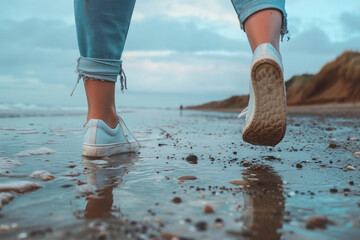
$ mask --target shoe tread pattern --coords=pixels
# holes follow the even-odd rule
[[[253,84],[255,111],[251,121],[247,126],[243,134],[243,140],[255,145],[276,146],[283,138],[286,130],[286,98],[284,90],[283,75],[280,66],[274,61],[270,59],[264,59],[259,61],[253,66],[251,76],[252,84]]]

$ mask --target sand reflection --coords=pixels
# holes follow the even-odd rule
[[[245,207],[249,210],[244,219],[245,225],[248,231],[248,238],[254,240],[266,239],[269,240],[281,239],[281,233],[278,232],[282,227],[283,218],[285,206],[285,197],[283,196],[282,181],[280,177],[272,169],[267,166],[262,165],[260,166],[252,166],[246,170],[244,179],[246,183],[244,186],[245,199]]]
[[[88,182],[96,187],[96,193],[86,197],[87,204],[85,210],[85,218],[92,219],[111,216],[111,212],[113,204],[113,189],[121,183],[123,175],[127,173],[129,168],[133,163],[137,161],[138,157],[138,153],[129,153],[125,154],[121,154],[108,157],[100,159],[94,159],[83,157],[84,172],[88,178]]]

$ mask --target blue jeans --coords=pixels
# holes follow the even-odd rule
[[[77,84],[81,77],[98,79],[101,80],[116,82],[119,74],[121,82],[121,89],[126,89],[126,77],[123,72],[121,58],[125,43],[135,3],[135,0],[87,0],[74,0],[75,15],[78,43],[81,57],[78,60],[77,71],[79,75]],[[244,29],[244,23],[247,18],[258,11],[271,8],[276,9],[282,12],[283,20],[281,32],[281,39],[287,32],[287,24],[285,8],[285,0],[232,0],[233,5],[240,21],[241,29]]]

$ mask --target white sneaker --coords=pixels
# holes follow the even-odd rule
[[[131,132],[127,127],[125,123],[122,118],[118,117],[118,125],[113,129],[108,126],[103,120],[97,119],[90,119],[85,126],[85,133],[83,147],[83,155],[91,157],[103,157],[110,156],[115,154],[133,152],[137,152],[140,146],[139,143]]]
[[[283,77],[283,68],[281,58],[279,54],[273,45],[269,43],[265,43],[258,46],[255,51],[253,56],[251,70],[250,92],[249,105],[239,114],[238,118],[246,116],[242,137],[244,141],[256,145],[275,146],[283,139],[286,129],[286,92]]]

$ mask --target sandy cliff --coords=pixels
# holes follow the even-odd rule
[[[334,60],[328,63],[315,75],[309,74],[305,74],[293,77],[286,82],[287,94],[287,101],[288,105],[307,105],[337,103],[351,103],[360,102],[360,52],[346,51],[339,56]],[[215,101],[196,106],[185,107],[188,109],[202,109],[206,110],[217,109],[234,109],[246,107],[248,100],[248,95],[242,95],[240,96],[233,96],[222,101]]]
[[[335,103],[343,103],[360,102],[360,53],[348,51],[342,54],[332,61],[328,63],[316,74],[307,78],[306,77],[295,82],[287,85],[287,97],[288,105],[307,105],[312,104]]]

